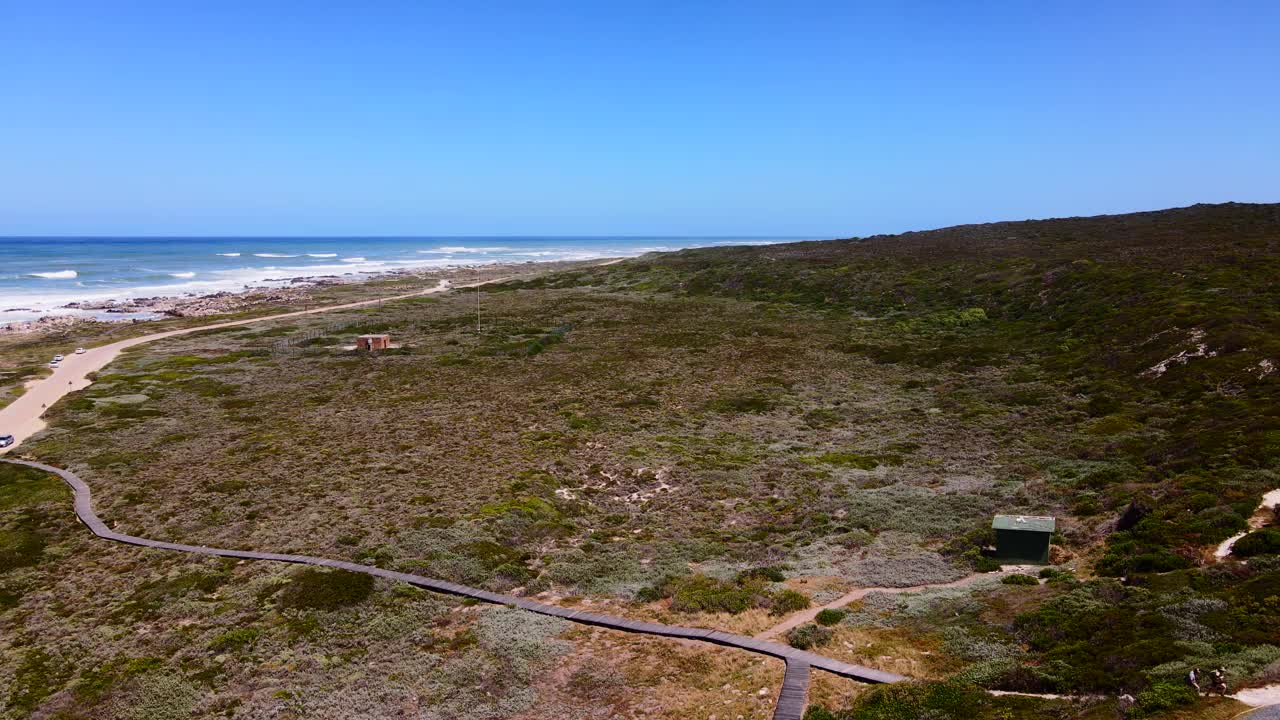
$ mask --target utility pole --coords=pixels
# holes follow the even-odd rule
[[[475,283],[476,299],[477,327],[477,339],[481,334],[481,318],[480,273],[479,266],[476,269],[476,285]]]

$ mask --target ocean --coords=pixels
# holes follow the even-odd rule
[[[809,238],[663,237],[296,237],[156,238],[101,237],[27,238],[0,237],[0,324],[58,314],[102,314],[62,307],[67,303],[148,297],[175,297],[287,284],[291,278],[335,275],[353,279],[401,269],[637,256],[649,252],[711,246],[787,242]]]

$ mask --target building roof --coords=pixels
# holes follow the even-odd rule
[[[361,335],[357,337],[360,339],[368,339],[385,338],[389,338],[389,334],[371,334],[367,335]]]
[[[1033,516],[1025,515],[995,515],[991,528],[999,530],[1016,530],[1051,533],[1055,531],[1056,521],[1054,517]]]

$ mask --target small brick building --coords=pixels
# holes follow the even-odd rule
[[[386,334],[359,335],[356,342],[356,349],[361,350],[372,351],[389,349],[390,345],[390,336]]]

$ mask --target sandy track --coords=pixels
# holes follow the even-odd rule
[[[1249,521],[1249,532],[1264,527],[1271,513],[1280,503],[1280,488],[1264,493],[1262,501]],[[1221,543],[1214,549],[1213,557],[1220,560],[1230,555],[1235,543],[1246,535],[1248,531],[1234,535]]]

